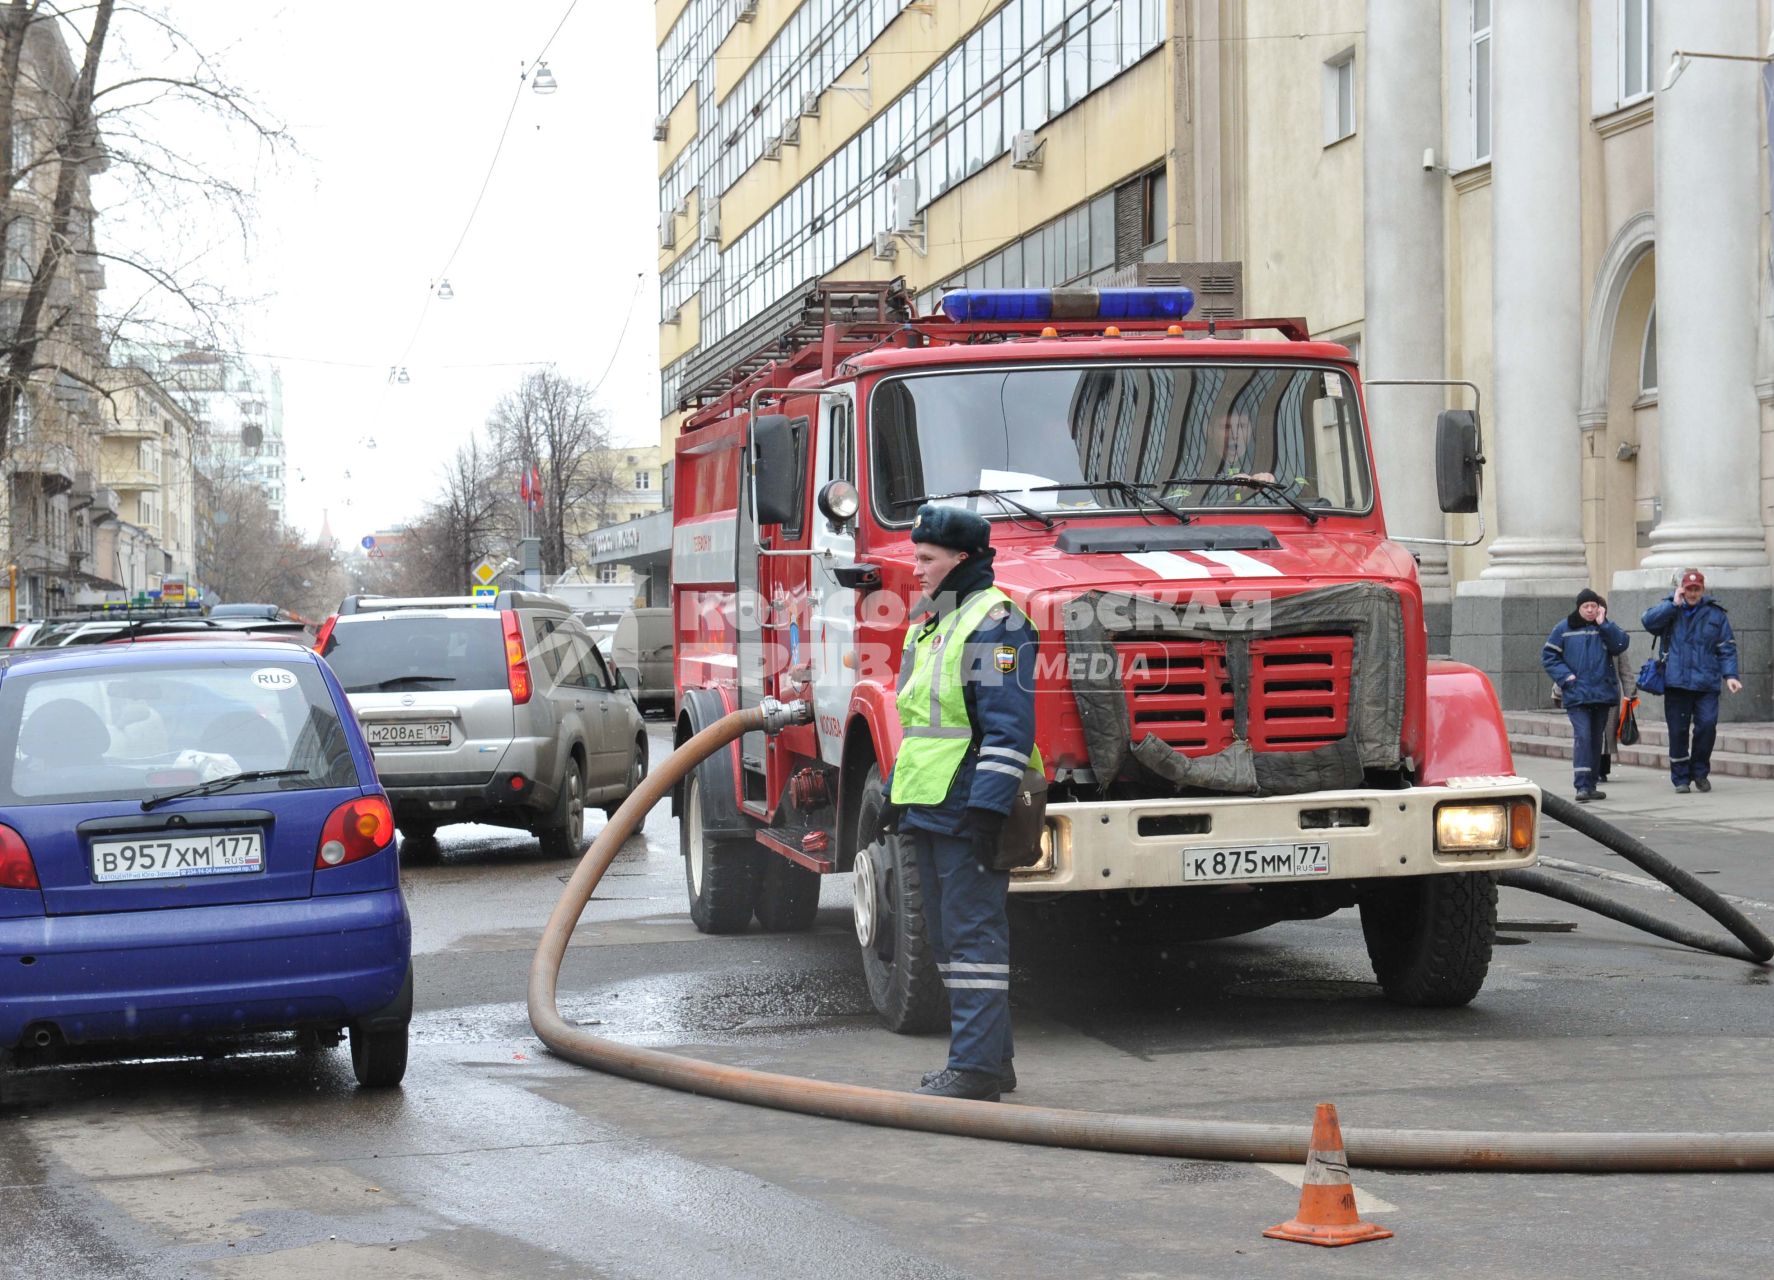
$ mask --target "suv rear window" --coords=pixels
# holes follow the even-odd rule
[[[0,758],[0,802],[18,804],[143,798],[171,787],[192,785],[246,770],[300,770],[297,775],[239,783],[229,794],[355,786],[359,780],[337,712],[320,671],[311,661],[281,659],[268,653],[263,657],[216,659],[204,662],[111,664],[40,672],[16,666],[0,682],[0,739],[17,744]]]
[[[323,655],[348,693],[383,692],[405,690],[503,690],[509,687],[500,614],[487,611],[475,616],[448,615],[342,618],[335,626]]]

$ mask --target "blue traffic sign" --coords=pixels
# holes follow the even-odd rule
[[[376,540],[374,536],[366,535],[361,540],[361,546],[365,549],[372,549],[376,544]]]

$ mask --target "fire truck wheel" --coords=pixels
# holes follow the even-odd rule
[[[685,864],[686,885],[691,919],[700,932],[718,934],[743,932],[748,926],[752,916],[762,869],[760,852],[755,843],[745,839],[718,839],[709,837],[703,827],[702,782],[699,771],[692,771],[685,781],[685,799],[680,824],[680,842]]]
[[[874,885],[853,885],[854,894],[874,907],[866,944],[859,939],[862,962],[873,1005],[887,1027],[897,1033],[920,1033],[947,1029],[948,1015],[946,998],[926,934],[917,861],[909,840],[890,835],[869,845],[858,859],[856,873],[870,878]],[[885,791],[877,768],[871,767],[860,802],[858,831],[865,838],[874,832]]]
[[[1468,1004],[1481,990],[1490,963],[1497,916],[1497,882],[1489,873],[1434,874],[1373,883],[1365,887],[1360,906],[1361,921],[1371,964],[1387,997],[1397,1004],[1422,1007],[1452,1007]]]
[[[798,865],[779,855],[765,853],[754,912],[761,927],[770,932],[801,932],[812,928],[817,913],[822,876]]]

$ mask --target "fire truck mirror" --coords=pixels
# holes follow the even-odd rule
[[[1437,483],[1440,508],[1445,513],[1472,513],[1479,511],[1479,486],[1482,463],[1476,414],[1469,410],[1447,410],[1438,414],[1436,442]]]
[[[751,420],[756,524],[798,524],[797,501],[801,486],[797,485],[795,451],[790,419],[784,415],[758,415]]]

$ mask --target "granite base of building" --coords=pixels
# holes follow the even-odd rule
[[[1546,639],[1556,622],[1568,616],[1584,583],[1476,580],[1460,584],[1451,607],[1451,653],[1454,659],[1482,670],[1492,682],[1505,709],[1524,710],[1545,708],[1551,705],[1551,683],[1540,662]]]
[[[1452,656],[1453,605],[1451,600],[1426,600],[1423,605],[1429,655],[1433,657]]]

